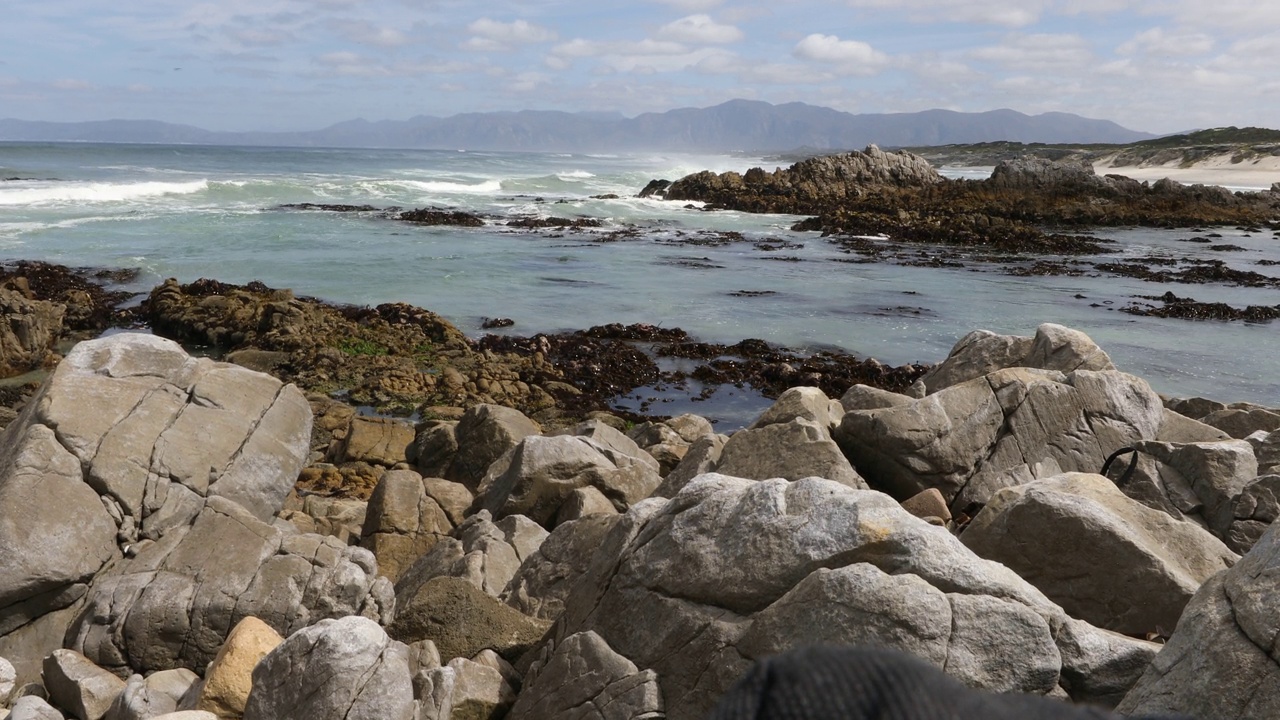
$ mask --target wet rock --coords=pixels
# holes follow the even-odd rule
[[[461,211],[453,211],[430,208],[424,208],[401,212],[398,217],[402,221],[422,225],[442,225],[468,227],[483,227],[485,223],[481,217],[472,213]]]

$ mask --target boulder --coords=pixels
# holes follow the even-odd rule
[[[565,599],[578,579],[586,573],[596,550],[620,516],[614,515],[592,515],[558,525],[533,554],[526,558],[499,597],[510,606],[531,617],[554,621],[563,611]]]
[[[366,417],[356,416],[351,419],[344,438],[337,444],[331,460],[335,462],[364,462],[385,467],[390,467],[407,462],[408,448],[415,442],[416,434],[413,426],[405,422],[387,418]]]
[[[309,494],[295,502],[286,499],[286,509],[279,514],[281,518],[287,520],[301,532],[333,536],[345,544],[352,544],[360,541],[362,537],[362,528],[366,521],[367,509],[367,502],[358,500]],[[298,509],[291,509],[295,504]]]
[[[456,430],[458,421],[433,420],[422,423],[417,430],[414,442],[408,452],[418,471],[428,477],[442,477],[447,471],[458,449]]]
[[[1001,369],[1023,367],[1070,373],[1078,369],[1099,371],[1116,369],[1109,357],[1084,333],[1052,323],[1045,323],[1038,327],[1034,337],[1000,335],[984,330],[973,331],[960,340],[949,353],[948,358],[931,369],[921,380],[927,393],[931,394],[945,388],[979,378]]]
[[[547,535],[547,531],[524,516],[509,516],[494,524],[488,512],[482,510],[465,521],[407,568],[396,584],[396,595],[405,601],[417,595],[424,584],[436,577],[460,578],[493,597],[498,597],[526,558],[534,554]]]
[[[856,384],[849,388],[839,400],[842,408],[841,419],[844,412],[856,410],[871,410],[892,407],[909,404],[913,401],[912,397],[861,384]]]
[[[552,527],[558,510],[575,488],[595,486],[621,511],[650,495],[661,481],[650,458],[652,465],[615,452],[587,438],[575,436],[534,436],[522,440],[491,466],[481,483],[477,493],[477,505],[499,517],[520,513],[547,527]]]
[[[943,524],[951,520],[952,516],[944,498],[936,488],[930,488],[901,502],[904,510],[916,517],[927,520],[931,518],[937,519]]]
[[[1227,546],[1237,553],[1247,553],[1274,522],[1280,518],[1280,474],[1270,474],[1258,477],[1244,488],[1233,502],[1233,513],[1234,517],[1223,538]]]
[[[688,413],[663,420],[662,424],[674,430],[682,441],[687,444],[691,444],[704,435],[713,434],[714,430],[712,423],[703,417]]]
[[[964,680],[992,690],[1060,694],[1063,678],[1072,677],[1076,688],[1092,687],[1080,677],[1109,665],[1096,649],[1110,646],[1112,656],[1133,656],[1127,646],[1140,643],[1110,634],[1091,642],[1102,631],[1081,622],[1064,635],[1071,621],[1061,608],[1004,566],[977,557],[948,532],[913,517],[886,495],[820,479],[755,481],[709,473],[689,483],[671,500],[655,498],[639,503],[620,518],[598,548],[586,574],[574,586],[538,657],[572,656],[560,646],[581,633],[595,633],[609,649],[642,671],[652,671],[669,718],[704,718],[717,699],[757,658],[806,643],[872,643],[909,650]],[[531,665],[524,693],[533,693],[542,681]],[[513,712],[518,717],[526,701],[523,693]],[[1091,654],[1078,651],[1083,644],[1096,650]],[[579,675],[589,668],[585,663],[573,669]]]
[[[200,679],[194,672],[184,669],[157,672],[146,678],[137,674],[131,675],[126,682],[124,690],[118,695],[104,716],[104,720],[148,720],[157,716],[176,712],[180,701]]]
[[[410,644],[431,639],[442,658],[471,657],[489,648],[511,662],[536,644],[542,637],[550,623],[528,617],[461,579],[449,577],[436,577],[423,584],[412,597],[406,596],[393,624],[387,630],[394,639]]]
[[[998,491],[962,533],[960,541],[980,556],[1006,565],[1063,607],[1070,616],[1126,635],[1163,634],[1173,628],[1187,602],[1207,579],[1232,565],[1238,557],[1204,529],[1145,506],[1125,496],[1111,481],[1101,475],[1070,473]]]
[[[1280,429],[1280,412],[1263,408],[1232,408],[1228,407],[1211,413],[1200,419],[1200,421],[1223,431],[1233,438],[1243,439],[1255,432],[1261,431],[1269,433]]]
[[[627,464],[623,459],[646,466],[656,473],[659,471],[659,462],[639,446],[636,441],[601,420],[595,419],[586,421],[566,430],[555,433],[553,435],[570,435],[586,438],[592,441],[596,449],[616,465]]]
[[[393,470],[384,473],[369,500],[369,507],[361,533],[361,545],[373,553],[383,576],[394,582],[417,560],[433,548],[441,538],[446,537],[455,527],[445,511],[427,490],[425,481],[418,473],[410,470]]]
[[[406,646],[390,639],[378,623],[360,616],[322,621],[295,633],[262,659],[252,673],[252,688],[245,707],[243,720],[410,720],[414,715],[414,699]]]
[[[544,651],[532,665],[524,688],[507,718],[511,720],[570,717],[594,720],[617,718],[624,720],[663,717],[663,703],[655,672],[651,670],[642,671],[626,658],[614,652],[598,634],[588,631],[569,636],[551,653]]]
[[[285,640],[280,634],[257,618],[250,616],[240,621],[233,629],[205,673],[205,677],[195,709],[210,712],[221,718],[238,718],[243,715],[252,686],[252,672],[259,662]]]
[[[1258,477],[1258,465],[1251,445],[1242,439],[1211,442],[1179,443],[1148,441],[1133,444],[1140,454],[1134,474],[1123,486],[1126,493],[1139,501],[1177,517],[1189,519],[1204,526],[1221,539],[1225,537],[1236,518],[1235,502],[1247,485]]]
[[[202,671],[214,658],[234,626],[247,616],[256,616],[283,636],[327,618],[361,614],[387,622],[393,617],[395,600],[390,582],[377,576],[376,560],[368,550],[343,544],[332,537],[285,532],[256,518],[240,506],[224,498],[210,498],[192,524],[169,532],[161,541],[140,543],[133,557],[117,564],[111,574],[97,579],[66,634],[66,644],[102,666],[125,674],[183,667]]]
[[[9,711],[6,720],[64,720],[63,714],[54,708],[45,700],[37,696],[28,695],[17,699]]]
[[[1255,455],[1258,462],[1260,474],[1273,474],[1280,473],[1280,431],[1274,431],[1264,436],[1254,435],[1255,440],[1250,441],[1255,451]]]
[[[612,503],[602,492],[591,486],[574,489],[570,495],[560,507],[554,520],[556,526],[592,515],[615,515],[620,514]]]
[[[955,511],[987,500],[999,489],[1066,472],[1098,472],[1112,451],[1155,436],[1163,421],[1164,410],[1157,395],[1143,379],[1115,371],[1078,370],[1067,375],[1057,371],[1013,368],[951,386],[902,406],[846,412],[834,437],[857,471],[872,486],[904,499],[930,488],[937,488]]]
[[[1187,606],[1170,639],[1116,710],[1125,714],[1174,714],[1229,720],[1280,718],[1280,664],[1276,658],[1275,640],[1280,630],[1280,528],[1275,524],[1235,566],[1205,583]]]
[[[79,653],[69,650],[57,650],[44,660],[43,679],[51,700],[55,705],[64,709],[80,720],[101,720],[115,699],[125,689],[125,681],[98,666]]]
[[[759,429],[770,425],[788,423],[796,419],[807,420],[825,429],[831,427],[832,421],[830,410],[830,400],[821,389],[814,387],[792,387],[781,394],[775,402],[750,425],[747,429]]]
[[[0,656],[0,707],[6,707],[9,699],[16,687],[17,676],[15,667],[6,659]]]
[[[0,287],[0,316],[5,321],[0,323],[0,377],[11,377],[39,367],[52,352],[54,344],[62,334],[65,306],[59,303],[34,299],[11,287]]]
[[[729,439],[727,436],[719,434],[708,434],[697,439],[689,448],[679,465],[668,473],[652,495],[662,497],[672,497],[687,483],[698,476],[715,470],[720,460],[723,450]]]
[[[534,422],[516,410],[498,405],[482,404],[468,409],[454,429],[458,448],[444,477],[463,484],[474,491],[484,477],[492,464],[526,437],[541,434],[541,429]]]
[[[450,702],[450,719],[501,720],[516,701],[516,693],[499,671],[491,667],[460,657],[450,661],[447,666],[454,671]]]
[[[738,431],[731,436],[721,452],[717,472],[734,476],[760,480],[778,477],[794,480],[806,477],[822,477],[856,488],[866,488],[865,484],[827,432],[826,425],[801,417],[789,420]]]

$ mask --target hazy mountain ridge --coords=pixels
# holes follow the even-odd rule
[[[627,118],[591,113],[544,111],[469,113],[447,117],[417,116],[404,121],[355,119],[310,132],[214,132],[191,126],[151,121],[118,120],[78,123],[64,123],[0,120],[0,141],[62,141],[349,147],[385,147],[527,151],[597,151],[768,152],[804,147],[828,150],[857,149],[872,143],[890,147],[1009,141],[1033,143],[1127,143],[1154,137],[1113,123],[1059,112],[1032,116],[1006,109],[975,113],[934,110],[912,113],[857,115],[802,103],[775,105],[757,101],[735,100],[707,108],[684,108]]]

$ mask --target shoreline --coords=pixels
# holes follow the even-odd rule
[[[1125,176],[1141,182],[1153,182],[1167,178],[1185,185],[1203,184],[1219,186],[1234,190],[1255,191],[1266,191],[1275,183],[1280,183],[1280,158],[1270,158],[1254,163],[1245,162],[1233,166],[1229,161],[1199,163],[1190,167],[1182,167],[1175,165],[1157,165],[1149,166],[1111,165],[1108,160],[1092,163],[1098,175],[1115,174]],[[1249,164],[1249,168],[1239,167]]]

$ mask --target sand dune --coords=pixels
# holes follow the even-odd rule
[[[1269,156],[1233,163],[1231,153],[1203,158],[1187,168],[1176,162],[1159,165],[1114,165],[1115,156],[1105,158],[1093,164],[1098,174],[1116,174],[1123,175],[1142,181],[1155,181],[1166,177],[1184,184],[1204,184],[1219,185],[1233,189],[1264,190],[1270,188],[1273,183],[1280,183],[1280,157]]]

